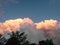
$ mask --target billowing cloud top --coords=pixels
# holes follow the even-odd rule
[[[16,18],[18,19],[13,19],[7,20],[4,22],[0,22],[0,34],[4,34],[5,31],[10,32],[20,30],[20,31],[24,31],[28,34],[27,38],[28,36],[28,40],[37,42],[37,41],[41,39],[41,40],[44,39],[46,38],[44,37],[51,38],[52,38],[55,43],[59,45],[60,41],[60,22],[56,21],[58,20],[49,19],[51,20],[46,20],[36,23],[35,23],[29,18],[22,18],[24,19],[20,18]]]
[[[4,32],[5,31],[10,31],[11,32],[19,28],[20,28],[21,25],[25,23],[29,23],[29,24],[33,25],[33,21],[32,20],[28,18],[23,18],[25,19],[18,18],[20,19],[8,20],[4,21],[6,22],[0,23],[0,34]]]
[[[35,27],[36,30],[41,30],[39,29],[46,30],[51,30],[58,29],[59,28],[60,30],[60,28],[59,24],[60,24],[57,20],[53,20],[53,19],[42,21],[38,23],[34,23],[30,18],[26,18],[22,19],[23,18],[20,18],[16,19],[13,20],[11,19],[12,20],[7,20],[4,22],[0,22],[0,34],[4,32],[5,31],[10,31],[11,32],[21,27],[21,25],[27,23]]]
[[[50,28],[50,30],[57,27],[56,26],[56,25],[58,21],[56,20],[51,19],[49,20],[45,20],[35,24],[37,25],[36,28],[39,29],[44,29],[49,30]]]

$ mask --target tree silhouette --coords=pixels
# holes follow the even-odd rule
[[[39,41],[39,44],[37,45],[53,45],[52,39],[48,40],[47,38],[47,40],[43,41],[45,40]]]
[[[12,32],[12,36],[11,37],[7,42],[5,45],[36,45],[36,43],[30,43],[26,38],[27,35],[23,32],[21,34],[18,30],[17,32]],[[39,44],[37,45],[53,45],[52,39],[48,40],[49,39],[45,40],[39,41]]]
[[[2,35],[0,33],[0,45],[3,45],[3,41],[2,43],[1,38]]]
[[[0,33],[0,38],[2,36]]]
[[[28,36],[23,32],[24,33],[20,33],[18,30],[17,32],[13,33],[15,32],[12,32],[12,36],[11,37],[7,42],[5,45],[22,45],[29,44],[29,41],[26,40],[26,36]]]

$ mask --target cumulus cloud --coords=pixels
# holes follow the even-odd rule
[[[20,18],[16,18],[18,19],[13,19],[7,20],[4,22],[0,22],[0,34],[5,34],[3,33],[7,31],[11,33],[13,31],[17,31],[18,30],[22,32],[25,32],[27,35],[29,41],[34,42],[38,42],[40,40],[45,40],[46,38],[51,39],[49,38],[53,39],[53,42],[58,45],[59,45],[60,41],[60,22],[56,21],[58,20],[53,20],[53,19],[41,21],[37,23],[34,23],[32,19],[28,18],[22,18],[24,19]]]

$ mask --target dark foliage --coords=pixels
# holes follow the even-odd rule
[[[26,35],[23,33],[25,32],[21,33],[17,31],[16,33],[12,32],[12,36],[11,37],[7,42],[5,45],[22,45],[30,43],[26,40]]]
[[[12,32],[12,36],[11,37],[7,42],[5,45],[37,45],[36,43],[30,43],[30,42],[26,40],[26,35],[23,31],[23,33],[21,33],[17,31],[16,33]],[[49,39],[45,40],[39,41],[39,44],[38,45],[53,45],[53,44],[52,40],[47,40]]]
[[[53,43],[51,39],[49,41],[48,39],[46,40],[39,41],[39,44],[37,45],[53,45]]]
[[[3,45],[3,41],[2,43],[1,38],[2,35],[0,33],[0,45]]]
[[[2,36],[0,33],[0,38]]]

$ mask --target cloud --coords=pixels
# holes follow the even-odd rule
[[[44,29],[49,30],[50,28],[50,30],[54,28],[55,29],[56,28],[57,20],[49,19],[51,20],[45,20],[38,23],[36,23],[36,28],[39,29]]]
[[[42,30],[44,32],[44,36],[49,39],[53,39],[53,41],[55,45],[59,45],[60,43],[60,22],[59,22],[56,20],[51,19],[49,20],[45,20],[35,24],[38,25],[35,27],[39,30]]]
[[[17,31],[18,30],[22,32],[24,32],[29,35],[27,36],[29,41],[34,42],[38,42],[40,40],[45,40],[46,38],[51,39],[49,38],[53,39],[53,42],[58,45],[59,45],[60,41],[60,22],[56,21],[58,20],[53,20],[53,19],[41,21],[37,23],[33,23],[35,22],[31,19],[29,18],[22,18],[24,19],[20,18],[16,18],[18,19],[13,19],[7,20],[4,22],[0,22],[0,34],[5,34],[3,33],[7,31],[11,33],[13,31]]]

